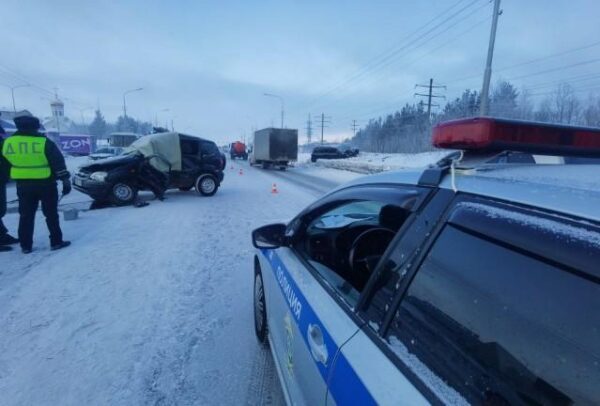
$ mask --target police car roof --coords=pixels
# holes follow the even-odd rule
[[[529,164],[525,165],[509,164],[495,164],[467,169],[456,169],[455,185],[458,191],[470,193],[559,212],[600,222],[600,165],[551,165]],[[346,185],[392,184],[417,185],[424,170],[406,170],[382,173],[357,179]],[[438,187],[452,189],[451,174],[447,174]]]

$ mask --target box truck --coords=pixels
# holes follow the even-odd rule
[[[250,155],[250,165],[262,165],[263,168],[276,167],[284,171],[291,160],[296,162],[298,154],[298,129],[265,128],[254,133],[253,145],[253,149]]]

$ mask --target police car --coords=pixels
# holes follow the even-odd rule
[[[434,146],[457,150],[436,165],[423,171],[394,172],[367,177],[340,187],[309,206],[288,224],[273,224],[256,229],[251,237],[257,250],[254,263],[254,307],[256,336],[270,346],[288,404],[399,405],[442,404],[558,404],[600,404],[600,167],[596,164],[566,165],[564,161],[600,158],[600,130],[485,118],[478,118],[442,123],[433,130]],[[557,165],[534,163],[556,161]]]

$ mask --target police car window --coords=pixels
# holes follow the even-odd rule
[[[600,314],[600,285],[598,281],[563,269],[559,266],[494,243],[452,226],[446,226],[414,278],[389,329],[387,340],[393,350],[446,403],[464,400],[476,404],[598,404],[600,400]]]
[[[378,201],[364,201],[360,200],[342,203],[313,218],[308,224],[302,239],[296,246],[296,250],[304,257],[325,282],[337,292],[345,301],[354,306],[379,260],[392,240],[409,213],[407,209]]]

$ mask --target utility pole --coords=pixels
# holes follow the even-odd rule
[[[284,126],[284,100],[281,96],[273,94],[267,93],[263,93],[264,96],[276,98],[280,100],[281,106],[281,127],[283,130]]]
[[[358,126],[357,122],[355,121],[357,120],[353,120],[352,125],[353,133],[353,137],[356,137],[356,129]]]
[[[321,137],[321,144],[323,144],[324,140],[324,128],[329,126],[328,125],[326,125],[331,123],[331,117],[329,116],[325,116],[324,113],[321,113],[320,117]]]
[[[12,98],[13,110],[15,114],[16,112],[16,107],[14,90],[18,88],[29,87],[31,86],[28,84],[22,85],[12,86],[1,84],[0,85],[1,85],[11,89],[11,94]]]
[[[311,143],[312,135],[312,125],[311,116],[309,113],[308,117],[306,131],[307,129],[307,139],[309,145]]]
[[[433,83],[435,79],[431,78],[428,85],[424,85],[420,84],[415,85],[415,88],[428,88],[428,94],[419,93],[415,93],[414,96],[427,97],[428,100],[427,105],[427,114],[430,120],[431,118],[431,107],[439,107],[439,104],[432,104],[432,98],[445,98],[445,95],[433,94],[433,89],[442,89],[440,88],[446,89],[446,86],[436,85],[435,87]]]
[[[489,113],[489,91],[492,69],[492,63],[498,22],[498,18],[501,14],[500,5],[500,0],[494,0],[494,9],[488,49],[488,52],[481,96],[480,115],[485,116]]]

